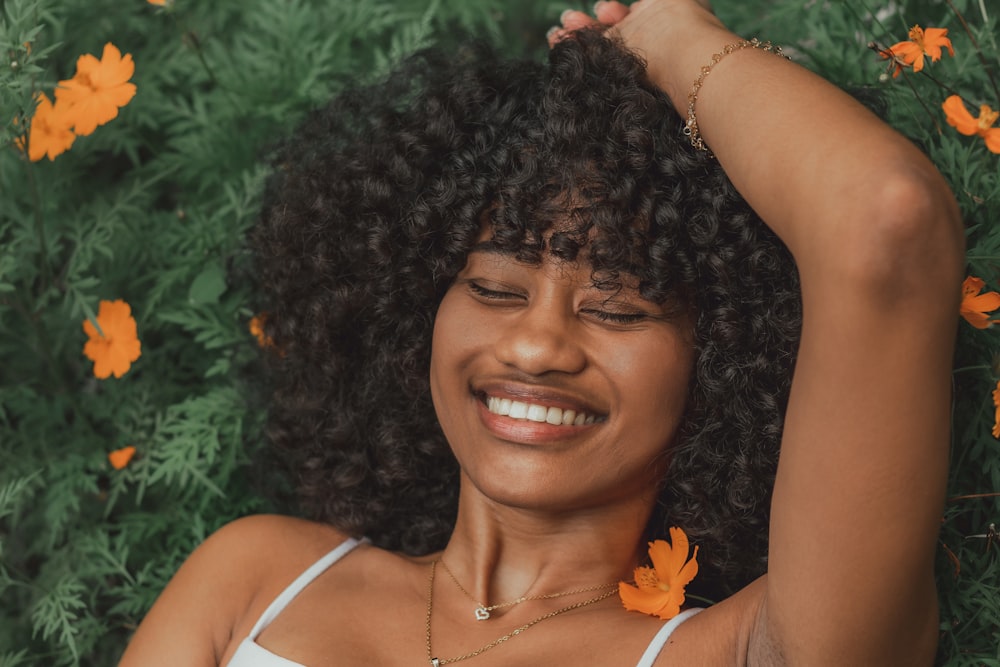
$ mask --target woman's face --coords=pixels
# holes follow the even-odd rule
[[[441,302],[435,323],[430,377],[433,400],[438,419],[469,483],[490,499],[508,505],[558,511],[600,506],[629,499],[651,502],[664,466],[663,450],[670,444],[683,411],[694,356],[689,318],[668,315],[670,308],[642,300],[632,287],[617,293],[602,291],[592,286],[589,265],[562,262],[549,256],[539,265],[522,264],[506,254],[476,250]]]

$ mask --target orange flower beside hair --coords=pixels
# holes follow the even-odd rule
[[[267,321],[267,313],[262,313],[251,318],[249,325],[249,331],[256,339],[260,347],[265,348],[273,347],[273,341],[264,331],[264,326]]]
[[[120,470],[127,466],[134,456],[136,452],[136,448],[130,445],[113,451],[108,454],[108,459],[112,467],[116,470]]]
[[[119,379],[141,355],[141,345],[137,335],[137,327],[128,304],[121,300],[111,301],[101,300],[99,306],[99,310],[96,319],[101,331],[88,319],[83,322],[83,329],[89,338],[83,349],[83,354],[94,362],[94,375],[100,379],[105,379],[112,375]]]
[[[119,49],[110,43],[106,43],[100,60],[89,53],[78,58],[76,72],[72,79],[60,81],[55,93],[57,101],[65,104],[76,134],[84,136],[91,134],[96,128],[117,117],[119,108],[129,103],[136,91],[136,86],[128,82],[134,72],[134,63],[130,54],[122,55]]]
[[[974,276],[967,276],[962,285],[962,301],[960,307],[960,314],[973,326],[979,329],[985,329],[999,322],[1000,320],[990,320],[987,313],[1000,308],[1000,295],[996,292],[988,292],[980,294],[985,285],[983,280]]]
[[[671,541],[658,540],[649,543],[649,556],[654,567],[638,567],[634,573],[636,586],[623,582],[619,582],[619,593],[624,606],[628,611],[636,611],[657,616],[664,620],[672,618],[678,614],[685,601],[685,586],[693,580],[698,571],[697,555],[699,547],[695,546],[689,561],[689,541],[684,531],[676,526],[669,529]]]
[[[918,25],[914,25],[909,32],[909,40],[896,43],[881,54],[883,58],[893,58],[896,68],[892,77],[897,77],[904,65],[912,65],[915,73],[922,70],[924,66],[924,57],[929,56],[933,62],[937,62],[942,56],[942,48],[947,48],[950,55],[954,57],[954,51],[950,39],[946,37],[948,30],[940,28],[929,28],[925,30]]]
[[[958,95],[950,95],[942,105],[948,124],[955,128],[960,134],[967,136],[977,135],[984,139],[988,150],[994,153],[1000,153],[1000,128],[993,127],[1000,116],[1000,112],[992,110],[988,105],[981,105],[978,117],[974,118]]]

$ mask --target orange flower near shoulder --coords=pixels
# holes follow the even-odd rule
[[[96,318],[98,327],[88,319],[83,322],[83,329],[89,338],[83,349],[83,354],[94,362],[94,376],[100,379],[106,379],[113,374],[116,378],[120,378],[141,355],[141,345],[138,339],[136,322],[132,316],[130,306],[122,300],[111,301],[101,300]]]
[[[948,124],[955,128],[960,134],[967,136],[977,135],[984,139],[987,147],[991,152],[1000,154],[1000,128],[993,127],[1000,116],[1000,112],[992,110],[988,105],[981,105],[978,118],[974,118],[958,95],[950,95],[942,105]]]
[[[893,77],[898,76],[903,66],[912,65],[914,73],[923,70],[925,56],[929,56],[933,62],[937,62],[942,56],[942,48],[947,48],[950,55],[954,57],[954,51],[950,39],[946,37],[948,30],[940,28],[931,28],[923,29],[918,25],[914,25],[909,32],[909,40],[896,43],[886,51],[882,52],[882,58],[893,58],[896,65]]]
[[[123,55],[112,43],[106,43],[100,60],[88,53],[78,58],[76,72],[72,79],[60,81],[55,93],[56,99],[67,106],[67,113],[72,120],[76,134],[85,136],[91,134],[98,127],[117,117],[118,109],[129,103],[136,91],[135,85],[128,82],[134,72],[134,63],[130,54]]]
[[[149,4],[151,4],[159,6],[163,6],[166,4],[166,0],[148,0]]]
[[[656,616],[664,620],[672,618],[678,614],[685,601],[685,587],[694,579],[698,571],[697,555],[699,547],[695,546],[689,561],[689,538],[682,529],[672,526],[669,530],[671,542],[659,540],[649,543],[649,557],[654,567],[636,567],[634,574],[636,586],[623,582],[619,582],[619,593],[624,606],[628,611],[637,611]]]
[[[54,105],[44,93],[39,92],[36,97],[37,103],[31,122],[28,139],[28,156],[31,161],[38,161],[47,156],[50,161],[70,148],[75,140],[76,136],[71,130],[72,121],[65,113],[65,108],[59,104]],[[23,139],[16,142],[22,151],[25,147]]]
[[[962,299],[960,307],[960,313],[974,328],[985,329],[999,322],[1000,320],[990,320],[987,313],[1000,308],[1000,295],[996,292],[988,292],[980,294],[985,285],[983,280],[974,276],[967,276],[962,285]]]
[[[127,446],[108,453],[108,461],[115,470],[120,470],[127,466],[134,456],[136,452],[136,448],[133,446]]]

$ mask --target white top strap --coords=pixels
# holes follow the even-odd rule
[[[349,538],[334,549],[317,561],[300,575],[271,603],[258,620],[247,638],[254,642],[258,636],[305,587],[332,565],[360,544],[360,540]]]
[[[652,667],[655,661],[673,632],[679,625],[692,616],[702,611],[702,608],[690,608],[681,612],[666,623],[662,627],[654,637],[636,667]]]

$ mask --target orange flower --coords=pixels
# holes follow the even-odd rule
[[[104,48],[101,60],[90,54],[81,55],[77,62],[77,71],[72,79],[60,81],[55,93],[57,101],[67,104],[67,114],[72,118],[75,131],[78,135],[88,136],[100,125],[107,123],[118,115],[118,109],[129,103],[136,91],[135,85],[128,82],[134,72],[134,64],[130,53],[123,56],[113,44],[107,43]]]
[[[909,30],[909,40],[900,42],[892,46],[886,51],[880,52],[883,58],[892,58],[896,66],[892,77],[897,77],[903,66],[912,65],[914,72],[922,71],[924,64],[924,55],[929,56],[933,62],[937,62],[942,57],[942,48],[947,48],[950,55],[954,57],[954,51],[950,40],[946,37],[948,29],[932,28],[922,29],[918,24]]]
[[[267,348],[273,346],[273,341],[264,331],[264,326],[267,320],[267,313],[262,313],[251,318],[249,325],[249,330],[251,334],[255,336],[260,347]]]
[[[136,452],[136,448],[133,446],[128,446],[109,452],[108,459],[112,467],[117,470],[123,469],[132,459]]]
[[[698,573],[697,557],[698,547],[696,546],[690,560],[688,560],[689,544],[688,538],[682,529],[672,526],[669,530],[672,544],[660,539],[649,543],[649,555],[654,568],[640,567],[635,570],[634,575],[636,586],[623,582],[619,582],[619,593],[625,608],[631,611],[637,611],[657,616],[662,619],[670,619],[678,614],[685,600],[685,587]]]
[[[999,322],[1000,320],[990,320],[987,313],[1000,308],[1000,294],[993,292],[980,293],[985,285],[984,281],[978,277],[968,276],[962,284],[962,301],[960,307],[960,314],[973,326],[979,329],[985,329]]]
[[[166,4],[166,0],[148,0],[149,4],[151,4],[159,6],[163,6]]]
[[[118,379],[129,370],[132,362],[136,361],[141,355],[141,344],[137,337],[137,327],[128,304],[121,300],[111,301],[101,300],[96,319],[100,332],[89,319],[83,322],[83,328],[89,339],[83,349],[83,354],[94,362],[94,375],[100,379],[106,379],[112,374]]]
[[[977,135],[983,138],[988,149],[994,153],[1000,153],[1000,128],[992,127],[1000,117],[1000,112],[994,111],[987,105],[981,105],[978,118],[973,118],[958,95],[950,95],[942,105],[948,124],[955,128],[961,134],[967,136]]]
[[[28,144],[28,156],[31,161],[38,161],[47,156],[50,161],[70,148],[75,140],[76,136],[70,129],[71,122],[65,113],[65,108],[59,104],[54,105],[44,93],[39,92],[36,97],[37,103],[31,122]],[[16,144],[24,151],[24,142],[22,138]]]
[[[1000,439],[1000,381],[998,381],[996,389],[992,393],[992,398],[996,409],[995,412],[995,422],[992,429],[992,434],[994,438]]]

